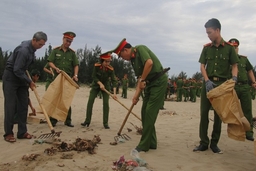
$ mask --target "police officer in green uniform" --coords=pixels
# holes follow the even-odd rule
[[[190,89],[191,93],[190,101],[192,102],[196,102],[196,90],[197,84],[195,78],[192,78],[191,81]]]
[[[253,126],[252,117],[253,119],[252,112],[252,103],[250,91],[251,86],[248,83],[248,76],[249,76],[252,83],[252,85],[255,89],[256,85],[255,79],[253,71],[253,67],[246,56],[240,55],[239,56],[238,51],[239,41],[235,38],[233,38],[228,41],[235,47],[236,53],[237,53],[239,58],[238,69],[238,78],[235,87],[236,92],[241,104],[242,110],[244,114],[244,115],[250,123],[251,127],[251,130],[246,132],[246,139],[252,141],[254,141],[253,132]]]
[[[46,91],[47,89],[53,80],[54,79],[54,75],[53,71],[49,65],[49,63],[48,63],[44,66],[43,70],[47,73],[46,83],[45,87]]]
[[[196,96],[199,97],[200,97],[201,93],[202,85],[202,81],[200,80],[197,81],[197,85]]]
[[[105,129],[109,129],[110,128],[108,124],[109,114],[109,95],[103,90],[105,89],[109,91],[110,91],[110,82],[112,82],[114,95],[113,96],[114,99],[117,99],[116,94],[116,90],[117,82],[116,77],[114,72],[114,68],[110,65],[111,59],[111,52],[107,52],[100,55],[100,61],[99,63],[95,63],[92,76],[93,80],[91,87],[89,98],[87,104],[86,118],[84,122],[80,124],[83,126],[89,127],[91,121],[93,105],[95,99],[98,93],[101,92],[103,97],[103,125]]]
[[[189,93],[190,83],[188,79],[185,79],[184,82],[184,87],[183,85],[184,93],[184,102],[187,102],[189,98]]]
[[[204,81],[201,94],[200,109],[200,129],[199,133],[200,139],[200,145],[196,147],[193,151],[204,151],[208,149],[209,143],[211,150],[215,153],[223,153],[217,146],[220,136],[221,132],[221,121],[219,117],[214,110],[214,121],[213,126],[212,137],[210,141],[207,132],[208,134],[209,115],[209,111],[211,107],[211,103],[205,94],[210,91],[210,90],[226,81],[229,77],[230,69],[230,65],[232,65],[232,79],[237,82],[237,73],[238,71],[237,64],[239,60],[234,48],[229,42],[224,41],[221,35],[221,25],[218,19],[212,18],[206,22],[205,26],[207,35],[212,42],[204,45],[199,61],[201,64],[200,66],[201,72],[204,78]]]
[[[125,98],[126,100],[127,96],[127,90],[129,81],[127,77],[127,74],[124,74],[124,76],[122,80],[122,93],[121,97]]]
[[[74,50],[71,49],[70,46],[76,34],[72,32],[67,32],[63,33],[63,41],[62,45],[57,47],[53,49],[50,55],[47,60],[48,60],[49,66],[54,69],[54,73],[55,79],[60,72],[62,70],[66,72],[73,80],[77,82],[78,81],[78,77],[79,63]],[[65,123],[66,126],[70,127],[74,127],[74,126],[71,122],[71,108],[70,106],[68,113]],[[57,120],[53,118],[50,118],[52,125],[55,126],[57,122]]]
[[[183,89],[184,88],[182,88],[184,83],[183,82],[182,78],[180,77],[178,77],[178,79],[176,83],[177,85],[177,102],[183,101],[182,100],[182,96],[183,92],[182,94]]]
[[[141,90],[144,90],[144,95],[141,113],[143,132],[139,143],[136,148],[137,152],[143,151],[147,151],[150,149],[157,149],[157,139],[156,135],[155,124],[158,114],[159,110],[162,106],[165,96],[167,75],[162,65],[157,57],[148,47],[144,45],[140,45],[133,47],[124,38],[119,44],[113,51],[125,60],[130,61],[133,67],[135,74],[138,78],[138,82],[137,84],[135,93],[132,100],[133,105],[136,105],[138,101],[138,98],[140,95]]]

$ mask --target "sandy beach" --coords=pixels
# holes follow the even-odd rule
[[[87,151],[81,152],[72,151],[73,154],[72,159],[61,159],[62,154],[72,152],[58,152],[54,155],[50,156],[44,153],[45,149],[52,147],[52,144],[44,143],[34,143],[36,139],[27,140],[19,139],[14,143],[5,142],[3,136],[0,142],[0,171],[23,171],[78,171],[82,170],[89,171],[111,171],[113,162],[117,160],[123,155],[126,159],[131,159],[130,152],[138,144],[140,137],[136,132],[135,128],[131,123],[139,127],[141,126],[140,121],[131,114],[122,132],[128,135],[132,139],[116,145],[110,145],[117,133],[127,113],[126,109],[110,97],[110,108],[109,123],[110,129],[104,129],[102,122],[102,99],[96,98],[94,104],[92,121],[89,128],[82,127],[80,123],[84,121],[87,102],[90,88],[86,86],[81,86],[76,92],[72,104],[72,122],[75,126],[74,128],[66,127],[63,122],[58,122],[54,130],[62,132],[59,138],[63,141],[70,143],[74,142],[77,137],[91,139],[96,135],[100,135],[101,141],[95,149],[96,154],[89,154]],[[247,140],[243,142],[230,139],[227,135],[227,125],[222,123],[222,132],[220,141],[218,145],[224,154],[215,154],[209,149],[203,152],[193,152],[193,148],[199,144],[199,140],[200,98],[197,98],[196,103],[186,102],[165,101],[165,106],[166,110],[160,110],[156,124],[156,128],[158,141],[158,149],[145,152],[140,152],[140,157],[148,163],[148,168],[154,171],[252,171],[256,171],[256,160],[254,152],[254,142]],[[48,124],[28,123],[28,133],[38,136],[44,133],[51,133]],[[3,92],[0,90],[0,100],[1,106],[0,113],[0,134],[4,135],[4,103]],[[128,89],[128,99],[122,99],[118,93],[118,99],[129,108],[134,91],[133,89]],[[35,160],[31,161],[22,160],[22,156],[31,154],[40,154]],[[45,91],[44,83],[38,83],[36,88],[41,98]],[[30,97],[35,108],[39,108],[34,92],[30,91]],[[133,112],[140,117],[141,99],[133,109]],[[256,113],[256,100],[252,101],[254,117]],[[210,121],[209,128],[209,136],[211,132],[213,121]],[[17,128],[17,124],[13,128],[16,138]],[[213,113],[211,110],[209,118],[213,118]],[[127,128],[133,129],[129,133]]]

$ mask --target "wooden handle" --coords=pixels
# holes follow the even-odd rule
[[[120,129],[119,128],[118,135],[120,136],[123,128],[132,110],[134,106],[133,102],[123,122]],[[138,93],[138,97],[140,95],[141,89]],[[137,96],[136,98],[138,98]]]
[[[120,136],[123,128],[132,110],[134,106],[134,104],[132,104],[123,122],[117,134],[118,135]]]
[[[103,90],[108,94],[116,101],[120,104],[126,109],[129,111],[129,108],[127,107],[117,99],[115,99],[113,98],[113,94],[112,94],[108,91],[105,89]],[[136,115],[136,114],[131,111],[132,114],[141,121],[141,118]]]
[[[45,117],[49,127],[52,133],[55,133],[55,131],[50,121],[48,114],[47,114],[45,109],[41,103],[41,101],[39,97],[38,93],[36,89],[36,87],[32,87],[34,88],[32,89],[36,97],[41,109],[42,109],[43,113]],[[28,71],[26,69],[26,72],[29,78],[32,80],[30,75]]]

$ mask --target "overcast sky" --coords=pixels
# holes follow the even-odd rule
[[[116,47],[119,42],[125,37],[132,46],[143,44],[147,46],[158,56],[164,67],[172,67],[168,75],[177,75],[182,71],[186,72],[188,76],[192,76],[195,72],[200,72],[198,61],[203,45],[210,42],[205,31],[204,25],[209,19],[214,18],[219,19],[222,25],[221,33],[224,40],[228,40],[234,37],[240,40],[240,54],[248,56],[248,57],[254,67],[256,64],[256,6],[255,0],[128,0],[54,0],[1,0],[0,13],[0,46],[4,52],[7,50],[12,51],[21,41],[31,39],[34,33],[38,31],[44,31],[48,36],[48,40],[45,46],[41,49],[37,50],[36,55],[39,57],[43,56],[46,49],[50,43],[53,47],[61,45],[63,36],[62,33],[66,31],[74,31],[77,35],[71,46],[74,50],[87,46],[90,50],[98,45],[102,48],[102,52],[110,50]]]

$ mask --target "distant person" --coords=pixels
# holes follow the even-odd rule
[[[110,83],[112,83],[113,89],[113,94],[114,99],[117,99],[116,94],[116,90],[117,82],[116,77],[114,72],[114,68],[110,65],[111,59],[111,53],[107,52],[100,55],[100,61],[99,63],[95,63],[92,75],[93,80],[87,105],[86,116],[85,120],[81,125],[86,127],[90,127],[89,126],[91,122],[93,105],[96,97],[97,97],[98,93],[101,92],[103,99],[103,125],[105,129],[110,129],[108,122],[109,118],[109,96],[104,90],[105,88],[108,92],[110,89]]]
[[[182,78],[180,77],[178,77],[178,79],[176,83],[177,85],[177,100],[175,101],[180,102],[182,101],[183,88],[182,88],[184,84]]]
[[[77,82],[78,80],[79,62],[74,50],[71,49],[70,46],[76,36],[77,35],[73,32],[67,32],[63,33],[62,45],[57,47],[53,49],[50,55],[47,60],[48,60],[49,66],[54,69],[54,71],[55,79],[60,72],[62,70],[66,72],[73,80]],[[74,127],[74,126],[71,122],[71,107],[70,107],[64,124],[69,127]],[[50,119],[53,126],[54,127],[55,127],[58,121],[57,119],[51,117]]]
[[[244,114],[244,115],[249,122],[251,127],[251,130],[246,132],[246,139],[252,141],[254,141],[253,132],[253,126],[252,117],[253,119],[252,112],[252,103],[251,94],[250,90],[252,85],[252,87],[255,89],[256,88],[256,84],[254,75],[253,71],[253,67],[252,65],[246,56],[245,56],[238,54],[239,48],[238,50],[239,42],[236,38],[233,38],[228,41],[235,47],[236,53],[237,53],[239,58],[238,69],[238,79],[236,84],[235,87],[236,92],[241,104],[242,110]],[[252,83],[251,87],[248,83],[248,75],[250,79]]]
[[[199,128],[200,144],[192,151],[204,151],[208,149],[209,143],[211,150],[215,153],[222,153],[222,152],[217,145],[219,141],[221,132],[221,124],[222,122],[217,113],[214,110],[214,118],[212,136],[211,140],[209,140],[208,135],[209,115],[209,111],[212,105],[206,95],[210,90],[226,81],[229,77],[230,73],[230,66],[232,66],[232,77],[234,81],[237,81],[237,73],[238,71],[237,64],[239,60],[235,51],[234,47],[228,42],[224,41],[221,35],[221,25],[218,19],[212,18],[205,23],[206,32],[211,42],[205,45],[204,46],[199,59],[201,72],[204,78],[204,82],[202,88],[200,106],[200,123]]]
[[[126,100],[127,96],[127,92],[129,81],[127,77],[127,74],[124,74],[124,76],[122,80],[122,93],[121,97],[125,98]]]
[[[16,47],[11,55],[7,60],[3,76],[2,78],[3,82],[4,106],[4,140],[8,142],[16,142],[16,138],[14,136],[13,128],[14,122],[14,118],[16,111],[16,106],[19,116],[18,128],[17,137],[19,139],[30,139],[33,137],[27,131],[27,127],[26,125],[28,109],[29,97],[28,86],[33,90],[35,87],[35,83],[27,76],[26,71],[30,65],[34,62],[35,58],[35,54],[36,50],[44,46],[47,40],[47,35],[43,32],[36,32],[33,36],[32,40],[23,41],[20,45]]]

